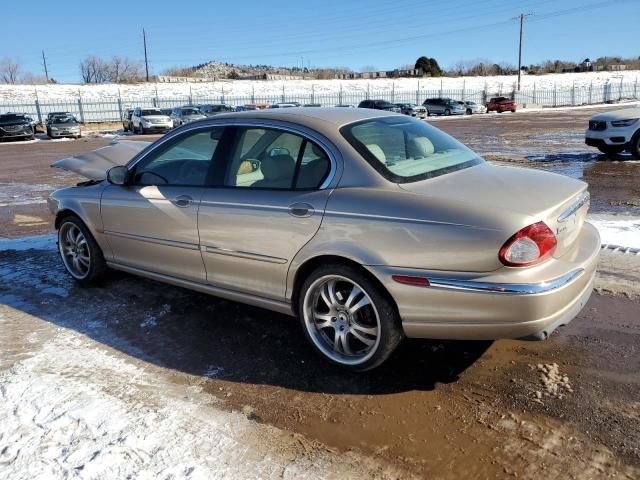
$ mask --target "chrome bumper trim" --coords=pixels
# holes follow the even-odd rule
[[[463,280],[451,279],[429,278],[430,288],[478,292],[508,294],[536,294],[548,292],[560,288],[574,280],[584,272],[584,269],[576,269],[562,276],[545,282],[535,283],[503,283],[481,282]]]

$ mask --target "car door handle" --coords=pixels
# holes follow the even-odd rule
[[[288,209],[289,214],[293,216],[302,218],[309,217],[314,214],[314,208],[310,205],[306,203],[294,203],[289,206]]]
[[[193,203],[193,198],[187,195],[181,195],[172,200],[171,202],[175,205],[182,208],[185,208],[189,206]]]

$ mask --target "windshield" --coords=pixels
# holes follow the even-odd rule
[[[25,121],[27,120],[25,116],[24,115],[12,114],[3,114],[5,115],[0,115],[0,120],[3,121]]]
[[[143,109],[145,110],[141,110],[141,116],[162,115],[163,115],[161,111],[158,109]]]
[[[75,118],[71,115],[63,115],[61,116],[57,116],[53,118],[52,123],[77,123]]]
[[[398,183],[407,183],[434,177],[475,165],[484,162],[475,153],[443,132],[423,122],[410,118],[389,117],[366,120],[342,127],[340,131],[350,144],[380,173],[389,180]]]
[[[182,115],[200,115],[201,113],[198,109],[194,108],[183,108],[182,111]]]

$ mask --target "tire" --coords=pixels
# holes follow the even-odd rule
[[[465,113],[467,115],[472,115],[472,113],[473,113],[471,109],[467,109]]]
[[[445,116],[449,116],[451,112],[450,111],[449,109],[445,109],[444,114]]]
[[[123,123],[123,130],[124,132],[128,132],[129,131],[129,127],[124,125]]]
[[[367,275],[355,267],[342,264],[328,264],[315,269],[304,281],[298,297],[298,314],[306,337],[316,352],[326,361],[345,370],[359,372],[372,369],[383,363],[393,352],[404,337],[397,309],[387,293]]]
[[[503,113],[503,110],[497,110],[497,113]]]
[[[431,116],[431,112],[429,111],[427,111],[427,115],[428,117]]]
[[[516,111],[516,109],[509,110],[513,113],[517,112]]]
[[[58,251],[65,269],[80,285],[85,286],[97,285],[102,281],[107,270],[106,263],[102,252],[91,233],[81,220],[76,215],[70,215],[63,218],[58,229]]]
[[[597,147],[597,148],[601,153],[606,154],[617,154],[621,153],[624,149],[624,147],[614,146],[604,145],[602,145]]]
[[[639,131],[635,133],[635,134],[630,142],[629,146],[627,149],[630,154],[636,159],[640,159],[640,129]]]

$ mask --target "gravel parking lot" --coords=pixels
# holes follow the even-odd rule
[[[334,370],[313,355],[296,321],[277,314],[114,272],[101,288],[80,289],[63,272],[55,248],[52,226],[45,200],[51,190],[83,180],[48,167],[54,160],[107,145],[112,139],[96,135],[78,140],[0,143],[0,236],[13,240],[0,240],[0,339],[0,477],[15,478],[160,478],[358,478],[594,478],[640,479],[640,255],[603,250],[596,293],[578,317],[544,342],[464,342],[406,341],[388,363],[373,372],[353,376]],[[609,159],[583,144],[583,131],[589,117],[603,108],[428,119],[492,161],[552,170],[589,181],[593,214],[605,230],[613,225],[612,239],[636,238],[640,224],[640,162],[621,155]]]

